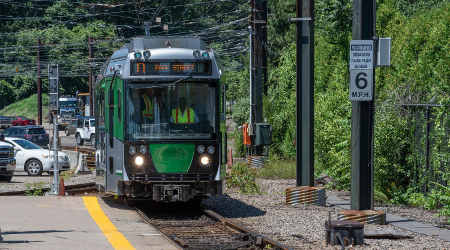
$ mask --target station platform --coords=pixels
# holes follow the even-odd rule
[[[89,197],[74,197],[69,196],[63,197],[47,196],[41,197],[9,196],[0,198],[0,226],[1,232],[0,249],[62,249],[66,250],[93,249],[147,249],[154,250],[179,249],[170,242],[157,230],[143,221],[134,210],[115,202],[93,196]]]

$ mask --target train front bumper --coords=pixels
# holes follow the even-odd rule
[[[211,181],[189,182],[168,183],[160,182],[123,181],[119,181],[119,194],[130,198],[143,199],[147,199],[155,201],[167,202],[188,201],[192,199],[215,195],[222,193],[222,181]]]

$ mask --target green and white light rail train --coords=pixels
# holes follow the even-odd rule
[[[220,82],[221,73],[213,50],[207,49],[201,39],[193,37],[144,37],[134,39],[128,44],[113,53],[112,57],[107,61],[95,84],[95,98],[96,134],[97,184],[103,191],[129,199],[135,199],[171,202],[189,200],[222,193],[226,159],[226,144],[224,104],[225,89]]]

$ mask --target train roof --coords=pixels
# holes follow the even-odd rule
[[[136,76],[130,75],[130,62],[135,60],[134,53],[137,52],[149,51],[151,54],[149,61],[175,61],[173,60],[189,61],[193,62],[201,60],[205,61],[205,59],[196,57],[194,52],[199,50],[199,53],[207,52],[209,56],[207,61],[211,61],[212,71],[210,76],[194,76],[191,78],[198,78],[219,79],[221,74],[215,55],[212,49],[207,49],[206,44],[198,37],[192,37],[184,36],[182,37],[138,37],[134,38],[120,49],[114,52],[107,64],[105,64],[102,74],[103,77],[113,75],[115,70],[119,74],[122,79],[140,79],[144,78],[150,80],[164,80],[164,78],[176,79],[186,77],[186,75],[178,75],[162,76],[156,75]]]

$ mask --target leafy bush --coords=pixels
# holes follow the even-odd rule
[[[14,86],[13,86],[9,83],[3,80],[1,80],[0,83],[0,109],[14,102],[15,100],[15,95]]]
[[[43,189],[45,184],[44,182],[39,182],[35,183],[26,183],[25,185],[27,190],[25,191],[25,195],[30,196],[42,196],[45,194]]]
[[[253,169],[249,168],[247,164],[239,163],[233,165],[231,170],[231,174],[227,180],[227,184],[228,188],[235,187],[239,188],[240,192],[245,193],[260,193],[259,187],[257,186],[256,181],[256,173],[255,169]]]

